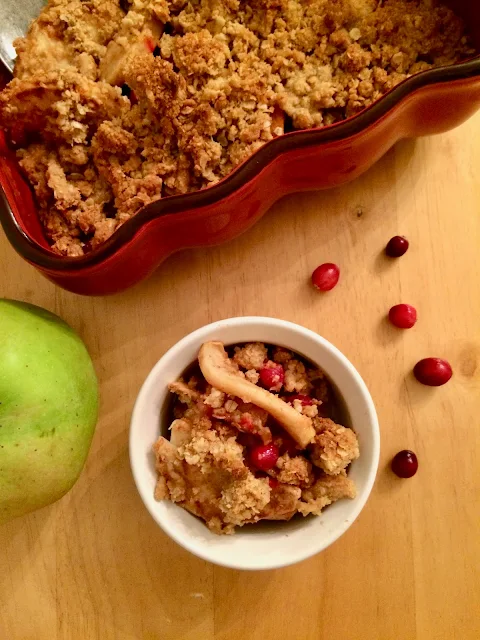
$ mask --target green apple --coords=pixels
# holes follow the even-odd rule
[[[0,299],[0,523],[47,505],[62,497],[75,483],[84,465],[96,425],[98,409],[98,385],[92,362],[84,344],[76,333],[59,317],[34,305],[11,300]]]

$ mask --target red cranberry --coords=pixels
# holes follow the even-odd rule
[[[271,391],[280,391],[284,382],[284,371],[282,365],[269,360],[262,368],[259,373],[259,377],[261,382],[264,387]]]
[[[396,475],[402,478],[410,478],[416,474],[418,467],[418,462],[416,454],[409,450],[403,450],[396,454],[391,463],[391,468]]]
[[[250,458],[253,465],[260,470],[267,471],[274,467],[279,457],[279,448],[273,443],[267,445],[263,445],[256,447],[251,451]]]
[[[413,327],[417,320],[417,314],[416,310],[413,306],[406,304],[399,304],[392,307],[389,312],[389,319],[391,323],[395,326],[399,328],[406,329]]]
[[[273,489],[277,488],[279,484],[279,482],[277,479],[269,477],[268,481],[269,483],[270,488]]]
[[[390,257],[400,257],[405,254],[409,247],[409,243],[407,239],[403,236],[393,236],[389,241],[386,247],[386,254]]]
[[[450,364],[445,360],[438,358],[431,357],[423,359],[416,364],[413,371],[416,378],[422,384],[430,386],[441,386],[449,381],[453,374]]]
[[[313,399],[310,397],[306,395],[302,394],[293,394],[287,398],[287,402],[288,402],[293,405],[294,400],[299,400],[303,406],[311,406],[313,403]]]
[[[325,263],[315,269],[312,275],[312,283],[314,287],[321,291],[328,291],[334,288],[338,282],[340,274],[339,268],[336,264],[330,263]]]

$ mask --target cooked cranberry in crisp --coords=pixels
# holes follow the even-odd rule
[[[414,326],[417,320],[417,314],[416,310],[413,306],[406,304],[399,304],[392,307],[389,312],[389,319],[391,323],[395,326],[399,328],[405,329],[410,328]]]
[[[292,404],[293,404],[295,400],[298,400],[302,405],[303,406],[310,406],[314,404],[314,400],[309,396],[301,394],[292,394],[286,398],[286,401]]]
[[[254,430],[254,426],[252,417],[248,414],[243,414],[238,423],[243,429],[246,432],[251,432]]]
[[[262,368],[259,373],[260,380],[263,386],[270,391],[277,392],[281,390],[284,382],[284,370],[282,365],[269,360]]]
[[[329,291],[335,287],[338,282],[340,274],[339,268],[336,264],[330,263],[325,263],[315,269],[312,275],[312,284],[317,289],[324,292]]]
[[[398,477],[405,478],[410,478],[417,472],[418,466],[418,462],[416,454],[409,450],[403,450],[396,454],[392,461],[391,466],[393,471]]]
[[[322,370],[297,354],[287,349],[257,342],[225,347],[221,342],[208,342],[200,348],[198,362],[188,368],[183,379],[170,383],[168,388],[174,396],[169,440],[161,436],[154,445],[158,478],[154,496],[159,500],[171,500],[205,521],[210,530],[216,533],[234,533],[236,527],[262,520],[288,520],[297,515],[319,515],[324,508],[336,500],[355,497],[355,485],[348,475],[349,464],[360,455],[355,431],[334,422],[333,418],[341,412],[331,385]]]
[[[417,380],[421,383],[428,386],[441,386],[447,383],[451,379],[453,372],[450,364],[445,360],[433,357],[429,357],[421,360],[414,366],[414,374]]]
[[[253,465],[260,470],[267,471],[273,468],[276,464],[279,457],[279,448],[274,444],[270,444],[266,445],[258,446],[250,452],[250,459]]]
[[[403,236],[393,236],[389,241],[387,245],[385,250],[387,255],[395,258],[403,256],[409,248],[409,243],[407,239]]]

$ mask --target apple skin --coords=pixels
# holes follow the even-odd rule
[[[84,465],[90,446],[98,416],[98,385],[92,362],[84,344],[77,334],[59,317],[37,306],[13,300],[0,299],[0,524],[58,500],[74,485]]]

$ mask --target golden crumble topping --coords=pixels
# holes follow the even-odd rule
[[[273,477],[281,483],[286,484],[304,487],[310,486],[314,480],[312,465],[305,457],[298,455],[291,457],[287,452],[278,458],[276,465],[268,474]]]
[[[308,393],[311,387],[311,384],[307,374],[305,366],[301,361],[292,359],[286,363],[285,370],[285,387],[286,391],[304,394]]]
[[[312,487],[302,490],[301,499],[298,506],[298,511],[305,516],[311,514],[319,516],[323,508],[340,499],[347,498],[353,499],[356,495],[356,489],[352,480],[346,475],[345,471],[341,471],[338,475],[325,475],[319,478]]]
[[[310,447],[311,462],[329,474],[335,475],[341,472],[355,459],[359,457],[359,451],[357,438],[352,430],[329,421],[331,425],[316,435]]]
[[[50,0],[25,37],[15,41],[18,56],[14,79],[0,95],[0,123],[17,149],[20,164],[35,192],[42,222],[55,252],[76,257],[95,248],[145,205],[162,197],[194,191],[215,184],[269,140],[289,130],[326,126],[358,113],[408,76],[436,66],[453,64],[473,54],[460,18],[437,0],[168,0]]]
[[[267,359],[267,350],[264,344],[260,343],[250,343],[242,347],[235,347],[233,360],[238,366],[248,370],[247,373],[261,369],[264,363]]]
[[[293,416],[304,416],[297,428],[287,432],[282,425],[283,415],[277,420],[269,411],[239,397],[246,387],[263,385],[263,391],[273,404],[292,408],[295,403],[301,403],[304,409],[323,407],[319,394],[333,411],[334,395],[322,373],[290,351],[282,350],[283,362],[273,383],[275,390],[266,387],[262,375],[278,350],[262,343],[250,343],[230,348],[214,386],[208,352],[218,353],[219,342],[202,344],[198,363],[187,381],[181,379],[168,385],[174,397],[173,420],[170,426],[170,440],[160,437],[153,447],[158,475],[155,496],[157,500],[171,500],[203,519],[212,532],[231,534],[237,527],[263,520],[288,520],[296,514],[319,514],[324,507],[336,500],[355,497],[355,487],[344,471],[359,454],[357,437],[353,430],[337,424],[330,418],[293,411]],[[285,383],[288,371],[292,368],[310,379],[308,396],[290,393]],[[304,419],[309,421],[313,434],[306,446],[302,444]],[[243,369],[258,374],[254,381],[240,375]],[[239,388],[232,389],[232,378]]]

